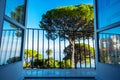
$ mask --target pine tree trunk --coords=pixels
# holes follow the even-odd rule
[[[74,57],[75,53],[74,44],[74,40],[72,40],[70,41],[71,49],[71,68],[74,68],[75,64],[75,60]]]

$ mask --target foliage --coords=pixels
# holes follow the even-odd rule
[[[66,59],[68,60],[62,60],[61,64],[62,68],[70,68],[71,67],[70,60],[71,59]]]
[[[42,59],[42,54],[41,54],[35,50],[33,50],[25,49],[24,52],[24,61],[25,61],[23,65],[25,67],[30,67],[32,61],[32,57],[33,57],[33,61],[35,61],[37,59]]]
[[[11,17],[17,21],[22,24],[24,24],[24,13],[23,13],[25,9],[25,6],[23,5],[19,5],[21,6],[17,6],[13,12],[11,12]]]
[[[17,57],[12,57],[7,60],[7,62],[8,64],[13,63],[17,61],[20,61],[20,57],[19,57],[15,56]]]
[[[24,21],[25,18],[24,13],[25,6],[23,5],[19,5],[21,6],[17,6],[14,11],[11,12],[11,17],[18,22],[22,24],[24,24],[25,19]],[[10,25],[10,26],[17,29],[16,34],[17,37],[21,37],[22,35],[22,30],[18,29],[15,25],[11,24]]]
[[[40,22],[40,27],[46,30],[48,34],[47,33],[47,37],[50,37],[48,38],[53,40],[55,39],[59,36],[61,37],[59,38],[64,38],[69,40],[71,39],[75,39],[79,37],[77,36],[81,36],[79,35],[83,33],[81,32],[86,32],[87,29],[88,33],[91,29],[91,34],[93,34],[93,17],[94,19],[93,14],[94,16],[93,11],[93,7],[92,5],[80,4],[81,5],[71,6],[59,7],[46,12],[46,14],[43,14],[42,19]],[[73,34],[74,31],[74,36]],[[59,29],[60,31],[58,31]],[[60,30],[64,30],[62,31]],[[64,31],[65,30],[65,33]],[[76,31],[78,32],[75,32]]]
[[[24,62],[23,67],[25,68],[29,68],[30,67],[30,63],[28,62]]]
[[[52,50],[50,49],[48,50],[46,50],[46,54],[49,56],[52,55]]]
[[[58,60],[54,60],[54,58],[49,58],[51,59],[43,59],[45,60],[41,59],[37,59],[39,60],[35,59],[34,63],[34,67],[43,68],[59,68],[59,61]],[[55,65],[54,63],[55,61]]]
[[[33,66],[36,68],[59,68],[61,63],[61,67],[64,68],[70,68],[70,60],[64,60],[60,62],[59,60],[56,60],[52,57],[51,57],[48,59],[44,58],[43,60],[42,58],[42,54],[38,53],[36,50],[30,50],[26,49],[24,52],[25,57],[24,58],[25,61],[24,62],[23,67],[26,68],[31,68],[31,64],[32,66],[31,62],[32,52],[33,54],[33,58],[34,58],[33,62]],[[28,61],[26,60],[31,59]],[[39,57],[38,55],[39,54]]]
[[[41,55],[38,51],[34,50],[25,49],[24,52],[25,57],[36,57],[34,58],[38,57],[40,60],[42,57],[42,53]]]
[[[94,52],[94,48],[87,44],[81,43],[80,44],[76,43],[75,44],[74,48],[75,46],[75,64],[77,64],[77,62],[81,60],[81,62],[85,60],[85,58],[90,57],[88,56],[93,57],[95,55]],[[64,60],[67,59],[71,59],[71,52],[70,54],[71,45],[69,45],[64,49],[64,53],[66,56],[65,55]],[[89,62],[88,59],[87,62]]]

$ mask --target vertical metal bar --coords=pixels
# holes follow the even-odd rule
[[[1,62],[0,63],[3,63],[2,62],[2,58],[4,46],[5,42],[5,38],[7,31],[3,31],[4,33],[5,34],[1,37],[3,38],[2,41],[3,41],[1,47],[1,51],[0,58],[1,56],[0,60]],[[1,64],[1,65],[2,65],[3,64]]]
[[[89,39],[90,39],[88,35],[88,44],[89,56],[90,67],[91,69],[91,57],[90,48],[90,44]]]
[[[115,45],[116,47],[115,55],[116,53],[115,57],[116,61],[115,59],[115,64],[118,64],[118,54],[117,56],[118,52],[117,48],[118,50],[117,43],[117,34],[114,34],[115,36],[116,41],[115,39],[116,43]]]
[[[76,61],[77,59],[77,54],[78,54],[75,49],[76,48],[78,47],[75,47],[76,46],[75,41],[75,35],[76,37],[74,30],[73,32],[74,40],[74,68],[77,69],[77,65]]]
[[[28,17],[27,19],[28,15],[27,17],[28,9],[28,0],[25,0],[25,6],[24,15],[25,13],[24,18],[24,28],[20,31],[22,31],[22,35],[21,44],[20,43],[21,47],[21,52],[20,50],[21,54],[20,57],[23,62],[24,58],[25,54],[24,55],[25,51],[26,39],[27,38],[28,40],[29,38],[28,39],[26,33],[27,35],[26,30],[27,32],[27,21]],[[27,53],[28,55],[28,51],[27,52],[26,56],[27,55],[27,63],[28,61],[28,57]],[[26,45],[28,46],[28,44]],[[27,47],[27,51],[28,49]],[[27,66],[27,65],[26,64],[26,66]]]
[[[7,44],[6,43],[6,47],[5,51],[6,49],[5,53],[4,64],[6,64],[6,59],[8,51],[9,42],[10,38],[9,40],[10,36],[10,32],[12,31],[8,30],[8,38],[6,42]]]
[[[15,33],[15,31],[13,30],[12,37],[11,41],[12,39],[10,50],[9,58],[11,58],[12,51],[14,39]]]
[[[113,41],[115,40],[114,37],[115,37],[114,34],[110,34],[112,35],[111,38],[112,39],[113,39],[112,42],[113,49],[112,56],[113,60],[113,64],[117,64],[115,62],[115,43],[117,43]],[[112,38],[112,37],[113,37],[113,38]]]
[[[60,69],[61,67],[61,46],[60,35],[60,29],[59,31],[59,55],[60,65]]]
[[[94,60],[95,67],[96,69],[96,64],[95,57],[95,53],[94,48],[95,50],[94,41],[94,35],[92,38],[93,47],[94,49],[93,48]]]
[[[50,50],[49,45],[49,39],[50,35],[49,37],[50,33],[48,31],[48,68],[50,68],[49,63],[50,65],[49,60],[49,48]]]
[[[28,52],[29,40],[29,28],[27,31],[27,63],[28,61],[29,56],[28,58]],[[26,66],[27,68],[27,65]]]
[[[39,58],[38,60],[39,56],[39,30],[36,31],[38,31],[37,34],[38,32],[37,37],[38,35],[37,40],[37,68],[39,68],[38,64],[39,62]]]
[[[34,58],[34,50],[33,52],[34,48],[34,29],[32,29],[32,70],[34,66],[33,62]]]
[[[107,63],[108,63],[107,60],[107,55],[108,57],[107,50],[107,34],[104,34],[105,40],[105,46],[106,44],[105,48],[105,52],[106,56],[105,55],[106,59],[105,57]]]
[[[65,37],[64,37],[64,50],[66,47],[66,42]],[[65,60],[65,66],[63,67],[67,68],[66,63],[66,59]],[[64,30],[64,36],[65,36],[65,32]],[[64,56],[66,57],[66,55]]]
[[[101,40],[102,38],[102,53],[100,53],[100,58],[102,54],[104,55],[102,56],[105,60],[104,54],[103,47],[104,49],[103,43],[103,39],[104,41],[103,37],[103,33],[101,34],[102,36]],[[101,57],[100,60],[101,62]],[[104,62],[105,62],[105,61],[104,60]]]
[[[109,57],[108,50],[108,34],[105,34],[106,44],[106,55],[107,63],[109,63],[108,60],[108,55]]]
[[[85,35],[83,33],[83,40],[84,52],[84,56],[85,60],[84,58],[85,62],[85,69],[86,67],[86,55],[85,44]]]
[[[111,57],[110,50],[110,34],[108,34],[108,49],[109,59]],[[111,61],[110,62],[111,64]]]
[[[120,51],[119,53],[120,49],[120,34],[118,34],[118,47],[119,45],[118,50],[118,58],[120,55]],[[120,61],[119,57],[118,60]]]
[[[2,49],[4,45],[5,38],[6,34],[6,30],[3,30],[2,33],[2,39],[1,37],[2,41],[1,39],[1,45],[0,49],[2,50]],[[4,33],[4,34],[3,35],[3,33]]]
[[[79,55],[80,63],[80,69],[81,67],[81,62],[82,64],[81,59],[82,61],[81,56],[81,51],[80,47],[81,49],[80,45],[81,47],[80,41],[80,37],[79,40],[79,51],[80,57]]]
[[[54,68],[56,68],[55,65],[55,40],[53,40],[53,49],[54,53],[53,51],[54,55],[53,53],[54,59]]]
[[[2,33],[3,29],[4,18],[5,6],[6,2],[5,4],[6,0],[0,0],[0,48],[2,51],[1,47],[2,49],[1,44],[2,38],[2,34],[3,32]]]
[[[21,45],[20,50],[20,55],[19,58],[20,56],[19,60],[23,61],[24,59],[24,51],[25,47],[26,43],[25,45],[26,41],[25,43],[26,35],[26,27],[25,29],[21,29],[22,34],[21,38],[21,42],[20,47]]]
[[[43,36],[42,40],[43,38],[42,43],[42,58],[43,66],[45,64],[44,61],[44,30],[41,31],[43,31],[42,36]],[[41,67],[46,68],[44,66]]]
[[[98,46],[98,51],[97,52],[98,52],[96,55],[97,55],[96,58],[98,58],[99,63],[101,61],[101,55],[100,55],[102,53],[102,49],[99,48],[102,48],[102,37],[101,36],[103,35],[101,33],[98,34],[98,38],[99,38],[98,45],[97,46]],[[93,37],[92,37],[92,42],[93,42]],[[95,47],[96,47],[96,44],[94,48],[96,50]],[[95,42],[96,42],[96,39],[95,39]],[[93,44],[94,44],[94,43]],[[94,46],[94,45],[93,46]],[[98,53],[99,53],[99,54]],[[94,55],[95,55],[95,54]]]
[[[16,38],[17,38],[16,40],[15,51],[13,58],[14,56],[14,62],[16,62],[16,57],[18,44],[18,36],[16,34]],[[19,33],[19,28],[18,31]],[[17,32],[17,31],[16,30],[16,32]]]
[[[118,58],[120,55],[120,34],[118,34],[118,47],[119,45],[118,50]],[[118,60],[120,61],[119,57]]]

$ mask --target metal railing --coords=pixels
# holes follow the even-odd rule
[[[21,56],[22,58],[21,53],[21,48],[22,44],[21,46],[22,40],[22,30],[18,29],[4,29],[2,32],[2,39],[0,51],[0,65],[4,65],[12,63],[19,61],[22,61],[22,59]]]
[[[82,36],[77,36],[77,38],[72,40],[74,40],[74,66],[70,66],[73,64],[72,61],[72,53],[71,46],[69,40],[64,37],[61,37],[60,34],[60,30],[56,31],[59,33],[56,38],[55,34],[50,34],[43,29],[36,29],[28,28],[26,32],[26,40],[24,56],[24,65],[23,65],[25,69],[47,69],[45,68],[54,69],[56,68],[61,69],[66,69],[73,68],[77,69],[82,68],[95,68],[95,56],[94,41],[94,37],[90,35],[87,35],[90,33],[83,33],[79,34]],[[74,31],[69,33],[73,33],[75,37]],[[61,32],[65,32],[67,31],[63,31]]]
[[[99,53],[100,57],[99,55],[99,61],[102,62],[110,64],[120,64],[120,34],[112,33],[99,33]]]

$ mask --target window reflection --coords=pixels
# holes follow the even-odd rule
[[[20,57],[21,49],[22,35],[22,30],[19,28],[18,28],[14,25],[5,21],[4,22],[2,36],[1,50],[0,53],[0,65],[12,63],[20,60],[21,56]]]
[[[99,35],[99,50],[100,58],[99,58],[101,63],[102,62],[103,62],[111,64],[120,64],[120,32],[119,34],[120,27],[115,28],[111,29],[110,29],[103,32],[100,32]]]
[[[120,6],[120,1],[119,3],[120,0],[97,0],[98,2],[98,7],[97,5],[98,9],[98,17],[99,21],[98,24],[98,28],[101,28],[109,25],[117,22],[120,21],[120,9],[117,8]]]
[[[11,0],[13,1],[9,0],[6,0],[6,7],[5,14],[11,18],[12,18],[18,22],[24,25],[24,21],[25,11],[25,0]]]

